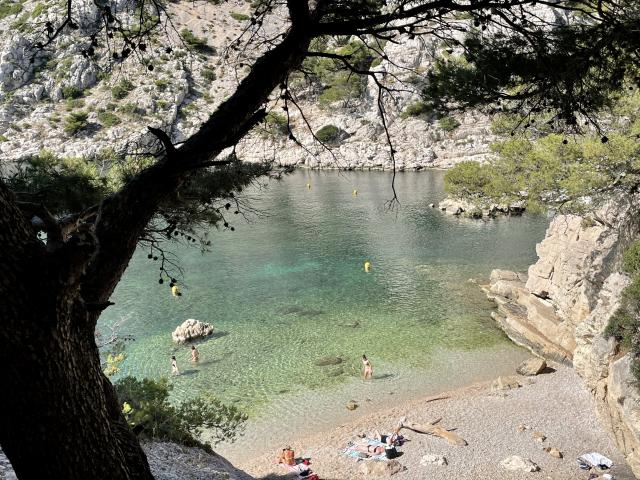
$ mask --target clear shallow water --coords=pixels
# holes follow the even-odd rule
[[[176,400],[207,391],[246,409],[252,415],[247,442],[287,411],[297,413],[306,425],[340,420],[326,420],[331,405],[353,396],[374,397],[373,405],[388,394],[415,395],[492,376],[511,368],[524,354],[504,337],[489,318],[490,305],[470,278],[486,278],[493,267],[523,269],[535,260],[534,244],[542,239],[547,222],[544,218],[528,217],[479,221],[453,218],[427,206],[443,199],[443,171],[398,174],[396,184],[402,207],[390,212],[384,207],[391,194],[391,175],[384,172],[297,172],[263,190],[255,189],[244,193],[254,199],[251,205],[269,216],[253,217],[250,224],[232,215],[236,232],[211,231],[212,252],[201,254],[196,248],[174,247],[185,273],[182,298],[171,297],[168,285],[157,285],[158,263],[146,259],[147,251],[138,251],[112,298],[116,305],[107,310],[100,321],[105,325],[126,317],[122,332],[137,338],[127,346],[128,357],[123,366],[123,374],[152,377],[168,376],[171,354],[175,354],[184,374],[172,380]],[[170,332],[187,317],[211,322],[218,332],[198,346],[202,360],[196,368],[189,364],[189,348],[172,345]],[[359,381],[363,352],[371,358],[375,368],[374,382]],[[326,356],[340,356],[344,361],[339,365],[319,367],[313,363]],[[372,261],[371,273],[363,273],[364,260]]]

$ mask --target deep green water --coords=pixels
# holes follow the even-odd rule
[[[486,279],[492,268],[525,269],[535,258],[534,244],[542,239],[548,220],[532,217],[476,221],[453,218],[427,206],[443,199],[443,172],[400,173],[395,183],[402,206],[391,212],[384,205],[391,195],[391,175],[383,172],[298,172],[264,189],[254,188],[244,194],[263,215],[251,216],[251,224],[232,214],[236,231],[211,231],[212,251],[203,255],[195,248],[175,246],[174,251],[185,271],[182,297],[172,298],[168,285],[157,285],[158,263],[146,259],[147,251],[138,251],[114,295],[115,306],[106,311],[101,321],[104,325],[127,317],[121,332],[131,334],[137,339],[128,345],[123,374],[154,377],[169,375],[171,354],[176,355],[184,374],[172,380],[176,400],[205,390],[245,408],[257,419],[285,396],[290,407],[310,392],[317,396],[337,391],[359,379],[361,354],[366,353],[375,365],[374,383],[387,390],[414,383],[412,379],[466,376],[473,377],[473,371],[457,372],[457,363],[472,371],[474,362],[464,362],[465,355],[483,351],[496,360],[520,355],[489,319],[490,305],[470,278]],[[213,323],[218,333],[199,345],[202,361],[196,368],[189,364],[189,348],[172,345],[170,332],[188,317]],[[313,362],[331,354],[345,359],[339,366],[317,367]],[[372,261],[371,274],[363,271],[364,260]]]

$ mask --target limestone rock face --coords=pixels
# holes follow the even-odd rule
[[[617,272],[622,253],[632,240],[639,236],[640,230],[635,197],[614,200],[587,219],[570,214],[555,217],[548,228],[545,239],[537,246],[538,261],[528,269],[528,279],[520,278],[517,273],[495,270],[486,289],[487,295],[497,303],[498,309],[492,315],[511,339],[543,357],[572,364],[595,397],[597,414],[605,428],[610,432],[635,474],[640,477],[640,395],[631,371],[631,357],[620,352],[615,340],[604,338],[604,331],[611,316],[619,306],[622,291],[631,282],[628,277]]]
[[[598,293],[602,287],[605,278],[617,268],[623,250],[640,228],[632,199],[618,199],[598,210],[589,220],[575,215],[561,215],[554,218],[547,230],[545,238],[536,248],[539,260],[529,268],[526,281],[517,278],[517,274],[500,271],[492,274],[487,293],[498,305],[498,309],[492,316],[515,342],[525,346],[543,357],[571,364],[576,346],[576,328],[584,321],[595,306]]]
[[[205,337],[213,333],[214,327],[210,324],[193,319],[187,319],[172,332],[172,338],[174,342],[182,343],[199,338]]]

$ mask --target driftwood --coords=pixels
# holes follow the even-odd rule
[[[441,418],[438,419],[427,424],[418,424],[416,423],[403,421],[398,425],[399,429],[404,428],[420,433],[434,435],[445,439],[449,444],[460,446],[466,446],[467,442],[461,437],[455,433],[435,424],[440,422]]]

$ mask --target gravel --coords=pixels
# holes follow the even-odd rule
[[[561,480],[587,479],[590,473],[579,468],[575,459],[581,454],[596,451],[612,459],[616,463],[610,472],[619,480],[630,480],[635,478],[612,442],[595,417],[595,406],[591,396],[576,373],[569,367],[551,364],[555,372],[531,377],[516,377],[523,387],[506,391],[491,391],[490,382],[475,385],[434,397],[408,402],[393,409],[367,416],[328,432],[302,439],[290,439],[297,456],[311,457],[313,470],[323,479],[347,479],[362,478],[359,461],[340,455],[339,451],[350,440],[357,440],[357,435],[378,429],[382,432],[389,432],[400,418],[406,416],[409,422],[424,423],[443,417],[439,425],[453,430],[469,442],[467,447],[450,446],[444,439],[402,430],[408,440],[400,450],[404,453],[398,460],[407,469],[393,476],[399,480],[471,480],[486,479],[519,480],[529,478]],[[273,451],[239,467],[259,478],[274,478],[283,474],[285,469],[272,463],[277,453],[278,445],[271,445]],[[540,467],[540,471],[527,473],[507,470],[499,464],[513,454],[532,461]],[[446,457],[447,465],[439,465],[420,461],[424,455],[437,455]],[[565,456],[561,460],[544,451],[546,447],[558,449]],[[532,434],[537,431],[543,433],[546,438],[543,442],[536,441]],[[444,396],[448,399],[432,400]]]

